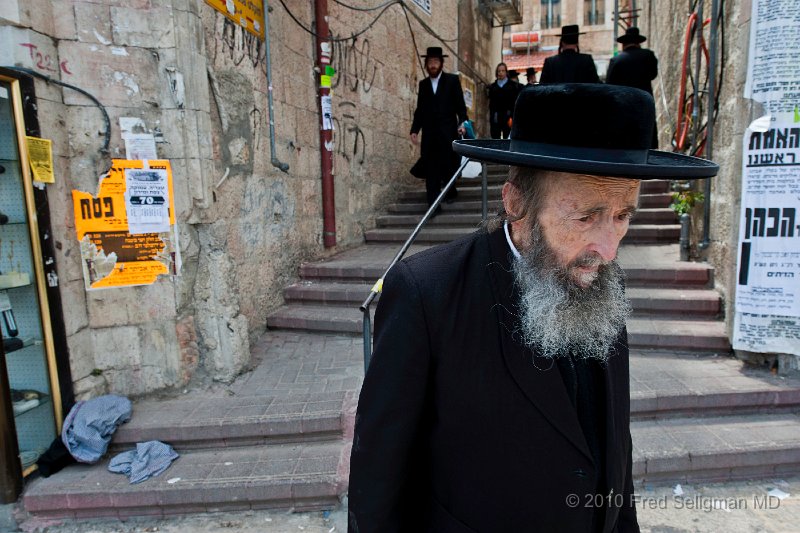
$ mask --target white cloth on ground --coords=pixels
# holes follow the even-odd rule
[[[150,441],[142,443],[137,443],[135,450],[120,453],[111,459],[108,470],[114,473],[121,473],[128,476],[131,484],[135,484],[160,474],[168,468],[179,456],[170,445],[157,441]]]

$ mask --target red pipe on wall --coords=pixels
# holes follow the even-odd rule
[[[319,86],[320,126],[320,154],[322,187],[323,241],[324,247],[329,248],[336,245],[335,203],[334,193],[332,124],[332,117],[324,115],[331,113],[330,105],[326,106],[322,102],[330,102],[330,83],[323,83],[323,80],[330,79],[326,75],[326,66],[330,65],[332,53],[332,44],[329,39],[328,12],[327,0],[315,0],[315,6],[316,34],[315,38]]]

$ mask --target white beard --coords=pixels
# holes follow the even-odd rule
[[[596,359],[602,362],[607,361],[613,346],[631,312],[631,308],[624,291],[624,273],[616,261],[605,263],[597,257],[582,258],[565,267],[558,266],[558,260],[538,228],[533,229],[533,247],[513,261],[513,272],[519,295],[520,323],[517,331],[524,345],[536,350],[545,357],[552,358],[569,355],[577,358]],[[600,265],[597,272],[581,273],[575,267],[581,265]],[[582,286],[574,281],[575,276],[586,286]]]

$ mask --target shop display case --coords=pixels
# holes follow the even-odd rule
[[[34,471],[36,461],[58,434],[62,418],[59,385],[56,371],[53,338],[47,301],[47,292],[30,169],[27,159],[19,89],[13,80],[7,80],[0,76],[0,329],[8,385],[0,400],[5,403],[5,413],[10,402],[17,443],[17,449],[23,475]]]

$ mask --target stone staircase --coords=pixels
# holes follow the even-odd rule
[[[59,518],[158,516],[210,511],[279,508],[299,511],[337,508],[347,486],[349,452],[355,408],[363,370],[360,305],[425,209],[420,192],[404,194],[366,235],[367,245],[300,267],[300,280],[284,289],[286,304],[268,316],[268,333],[253,347],[254,369],[229,386],[215,391],[196,391],[174,399],[136,401],[132,420],[116,433],[112,450],[131,449],[135,443],[153,439],[171,443],[182,456],[164,474],[137,485],[129,485],[125,477],[107,472],[107,459],[95,466],[75,465],[49,478],[33,480],[24,491],[24,509],[34,517]],[[620,260],[628,276],[628,293],[635,311],[628,325],[631,348],[631,405],[635,479],[638,487],[647,484],[781,476],[800,471],[800,380],[775,376],[765,369],[748,368],[730,357],[720,298],[713,288],[713,271],[707,264],[678,262],[677,225],[668,204],[667,182],[644,183],[641,210],[620,250]],[[459,184],[459,198],[434,219],[407,255],[474,230],[480,220],[480,180]],[[496,210],[504,169],[490,166],[492,210]]]
[[[699,263],[682,263],[674,261],[680,228],[675,215],[668,206],[670,201],[669,182],[664,180],[642,181],[641,208],[623,242],[620,258],[628,276],[628,285],[635,312],[634,318],[628,323],[631,347],[724,352],[731,349],[720,317],[721,307],[719,295],[713,289],[713,271],[708,265]],[[300,270],[300,281],[286,288],[284,293],[286,304],[268,317],[268,327],[294,330],[362,334],[362,315],[357,308],[425,212],[424,191],[411,191],[402,194],[398,202],[389,206],[389,214],[377,218],[377,228],[366,232],[365,238],[368,246],[340,254],[328,261],[303,265]],[[420,233],[410,254],[428,245],[450,241],[476,230],[480,221],[481,179],[461,180],[457,201],[443,205],[443,212],[432,220]],[[507,172],[501,167],[490,167],[489,176],[490,213],[498,211],[501,185]]]

